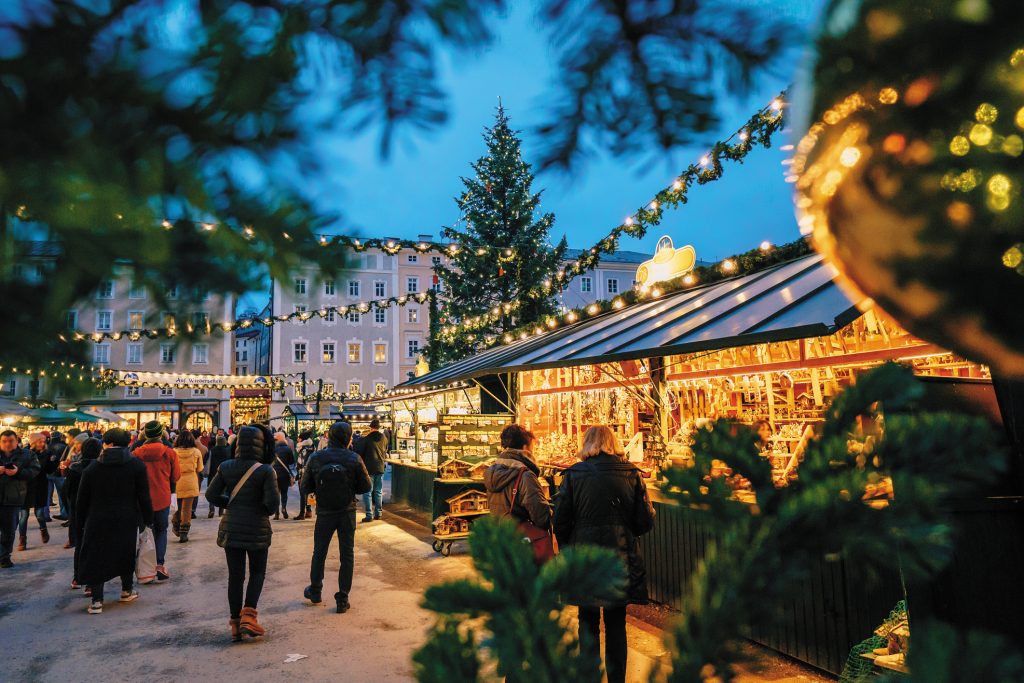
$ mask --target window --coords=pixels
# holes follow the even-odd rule
[[[324,280],[324,295],[329,296],[335,296],[335,282],[332,278],[332,280]]]
[[[177,299],[179,295],[179,285],[171,285],[166,288],[165,293],[165,297],[168,299]]]
[[[407,277],[406,284],[406,289],[407,293],[417,293],[419,290],[419,277]]]
[[[174,397],[174,388],[160,388],[159,393],[159,397]]]
[[[374,349],[374,363],[381,364],[387,364],[387,342],[375,342],[373,347]]]
[[[331,364],[335,362],[335,342],[322,342],[322,359],[324,364]]]
[[[110,365],[110,344],[106,343],[102,343],[94,345],[93,363],[99,365]]]
[[[619,290],[619,284],[618,279],[611,278],[607,280],[607,292],[610,294],[617,294]]]
[[[362,346],[361,342],[349,342],[347,345],[347,355],[348,363],[353,364],[361,364],[361,350]]]
[[[78,314],[77,310],[69,310],[66,315],[66,325],[68,330],[76,330],[78,326]]]
[[[164,328],[171,329],[176,326],[176,322],[174,317],[172,313],[168,311],[161,312],[161,319],[162,319]]]
[[[125,398],[136,398],[140,397],[140,388],[137,386],[129,386],[125,388]]]
[[[192,322],[194,329],[201,330],[210,330],[210,321],[208,312],[204,311],[195,311],[192,315]]]
[[[132,281],[129,288],[129,299],[146,299],[146,290],[144,285]]]
[[[96,398],[107,398],[109,395],[109,389],[105,388],[97,388],[92,395]]]
[[[407,314],[407,323],[419,323],[419,308],[412,306],[406,308]]]
[[[353,397],[361,395],[361,382],[349,382],[348,394]]]
[[[193,388],[191,393],[192,397],[196,398],[207,397],[207,388]]]
[[[204,365],[208,363],[209,355],[209,345],[205,343],[201,344],[195,344],[192,348],[192,363],[197,364]]]
[[[307,346],[306,342],[293,342],[293,362],[298,363],[305,363],[307,359]]]
[[[417,263],[418,261],[418,255],[416,254],[409,254],[407,257],[407,263]]]
[[[420,339],[407,339],[407,358],[414,359],[419,355],[420,351]]]
[[[592,277],[580,277],[580,288],[581,292],[592,292]]]
[[[113,299],[114,297],[115,286],[113,280],[105,280],[100,282],[97,292],[97,299]]]
[[[430,287],[430,290],[436,293],[440,293],[442,290],[442,281],[440,277],[435,274],[432,278],[432,283]]]
[[[379,308],[375,310],[374,316],[374,320],[375,324],[381,325],[386,324],[387,314],[386,309]]]
[[[106,310],[96,312],[96,331],[108,331],[112,330],[112,311]]]
[[[236,351],[235,358],[236,362],[245,362],[248,360],[247,355],[248,357],[247,348],[242,350]]]
[[[334,383],[324,383],[322,386],[322,394],[326,396],[334,395],[335,391],[335,387]]]
[[[441,263],[441,257],[439,256],[433,256],[432,255],[431,260],[432,265],[440,265]]]
[[[160,359],[160,364],[174,364],[176,360],[176,347],[172,344],[161,344],[160,349],[161,354]]]
[[[309,308],[305,305],[297,304],[295,306],[295,312],[298,313],[302,313],[306,312]]]
[[[336,323],[335,310],[333,309],[328,309],[323,317],[323,320],[328,323]]]
[[[346,318],[349,323],[356,324],[360,324],[361,320],[361,313],[357,311],[350,311],[346,314]]]
[[[139,343],[129,343],[127,346],[126,363],[130,365],[139,365],[143,363],[143,344]]]
[[[386,392],[387,388],[387,384],[383,382],[377,382],[375,385],[375,393],[380,395]]]
[[[374,284],[375,291],[374,292],[375,297],[386,297],[386,282],[382,281],[375,281]]]
[[[236,371],[236,375],[248,375],[248,365],[240,365],[242,366],[237,366]]]
[[[128,311],[128,325],[130,330],[141,330],[144,326],[144,311],[136,311]]]
[[[199,301],[208,301],[210,298],[210,292],[207,290],[196,290],[196,299]]]
[[[8,379],[3,385],[3,394],[8,396],[12,396],[16,395],[17,389],[17,379]]]
[[[357,280],[348,280],[348,297],[359,297],[361,289],[360,285],[361,283]]]
[[[307,280],[304,278],[296,278],[294,281],[294,291],[296,295],[305,295],[307,292]]]

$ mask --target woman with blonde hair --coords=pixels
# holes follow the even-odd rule
[[[613,549],[621,557],[627,571],[627,586],[621,600],[614,603],[579,604],[579,636],[584,655],[599,657],[600,629],[603,612],[605,635],[605,667],[609,683],[625,683],[627,648],[625,623],[626,604],[647,604],[646,574],[638,537],[653,529],[654,511],[639,469],[625,459],[623,448],[612,430],[606,426],[593,426],[585,433],[578,457],[582,461],[567,469],[555,500],[553,527],[559,546],[592,545]]]
[[[199,474],[204,467],[202,452],[196,447],[194,435],[188,429],[182,429],[174,441],[174,449],[178,457],[180,472],[180,476],[175,485],[175,492],[177,497],[178,509],[174,516],[172,528],[180,543],[188,542],[194,503],[200,492]]]

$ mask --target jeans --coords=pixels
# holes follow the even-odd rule
[[[6,505],[0,507],[0,561],[10,560],[11,554],[13,550],[15,542],[15,532],[18,524],[20,512],[20,506],[14,506]]]
[[[168,540],[168,532],[170,507],[160,510],[154,511],[153,520],[153,532],[156,555],[156,564],[162,566],[164,563]]]
[[[231,619],[238,619],[243,606],[243,587],[245,576],[246,556],[249,561],[249,581],[245,591],[244,607],[256,609],[265,578],[268,555],[268,549],[256,550],[248,550],[228,547],[224,549],[228,567],[228,599]]]
[[[29,512],[27,509],[22,509],[19,514],[18,527],[19,535],[23,537],[27,536],[27,531]],[[34,514],[41,530],[46,529],[46,522],[48,521],[47,508],[34,508]]]
[[[369,475],[372,483],[371,491],[362,494],[363,502],[366,516],[371,516],[371,511],[373,516],[380,518],[382,511],[382,499],[383,481],[384,475],[383,473]],[[371,495],[373,506],[371,510]]]
[[[603,610],[605,633],[605,667],[608,683],[624,683],[626,675],[627,647],[626,632],[626,607],[613,608],[587,607],[579,607],[579,638],[584,656],[599,656],[600,630],[601,614]]]
[[[91,590],[91,600],[94,602],[103,602],[104,598],[104,584],[94,584],[90,586]],[[133,589],[134,579],[134,575],[131,573],[120,577],[123,592],[128,592]]]
[[[59,506],[59,514],[63,517],[67,517],[69,513],[66,497],[63,492],[64,477],[59,475],[52,474],[47,476],[48,484],[48,492],[47,501],[52,503],[54,489],[56,489]]]
[[[340,602],[347,601],[352,585],[354,557],[354,540],[356,525],[356,511],[352,510],[343,512],[317,512],[314,530],[314,548],[311,562],[310,581],[312,588],[318,593],[322,591],[326,557],[332,539],[337,532],[339,545],[340,563],[338,578],[339,591],[334,597]]]

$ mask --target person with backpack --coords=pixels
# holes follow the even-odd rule
[[[386,465],[388,446],[388,441],[385,435],[381,432],[379,419],[373,418],[370,423],[370,431],[357,443],[353,442],[353,450],[360,455],[372,482],[372,489],[363,495],[363,500],[365,515],[362,521],[367,522],[381,519],[382,513],[382,501],[383,481]]]
[[[336,533],[339,539],[340,563],[338,580],[339,590],[335,595],[336,613],[344,613],[350,608],[349,595],[352,585],[357,504],[354,496],[371,491],[371,482],[365,466],[359,455],[349,449],[352,439],[352,428],[349,423],[338,421],[331,426],[328,433],[328,447],[314,453],[307,462],[300,490],[316,495],[316,518],[314,530],[314,547],[311,561],[310,584],[304,591],[304,597],[314,604],[321,604],[325,561],[331,540]]]

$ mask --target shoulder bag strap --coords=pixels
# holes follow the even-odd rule
[[[243,486],[250,477],[262,464],[258,462],[252,465],[245,473],[232,490],[230,495],[228,505],[232,502]]]
[[[527,468],[523,467],[518,475],[515,483],[512,490],[512,495],[510,503],[510,507],[509,511],[511,513],[516,503],[516,501],[521,482]]]

